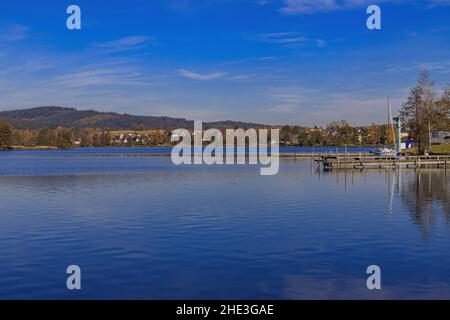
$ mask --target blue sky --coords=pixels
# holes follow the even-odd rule
[[[430,70],[438,88],[450,83],[450,0],[395,1],[335,0],[243,0],[88,1],[84,0],[62,1],[41,0],[34,2],[18,0],[2,4],[0,12],[0,110],[31,106],[56,105],[144,115],[165,115],[205,121],[230,119],[274,124],[323,125],[333,120],[347,119],[353,124],[367,124],[386,121],[386,98],[391,97],[395,110],[399,108],[422,68]],[[70,31],[66,28],[66,8],[73,3],[79,5],[82,11],[82,30]],[[366,8],[371,4],[378,4],[382,11],[382,30],[369,31],[366,27]]]

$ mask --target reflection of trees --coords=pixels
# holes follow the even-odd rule
[[[449,174],[443,170],[422,170],[414,172],[405,172],[401,173],[396,178],[399,188],[400,199],[409,207],[409,211],[414,222],[422,226],[425,236],[428,236],[430,229],[436,218],[435,210],[438,212],[443,212],[446,223],[450,223],[450,205],[449,201],[450,197]]]

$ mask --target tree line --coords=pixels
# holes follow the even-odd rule
[[[52,130],[45,128],[37,130],[20,130],[12,128],[6,121],[0,121],[0,149],[9,149],[13,146],[19,146],[32,148],[33,147],[51,147],[65,149],[72,148],[74,144],[73,137],[73,130],[60,127]]]
[[[304,128],[297,126],[282,126],[280,133],[280,140],[281,144],[292,146],[352,146],[371,146],[390,145],[394,144],[392,134],[390,134],[388,125],[373,124],[369,126],[352,126],[345,120],[335,121],[330,123],[324,128],[320,127],[308,128]]]
[[[43,129],[14,129],[6,121],[0,121],[0,149],[10,149],[13,147],[37,148],[35,147],[69,149],[75,147],[98,147],[121,146],[153,146],[166,144],[170,144],[170,136],[167,136],[157,131],[153,133],[138,133],[144,129],[142,127],[134,128],[129,132],[137,132],[134,134],[126,135],[126,138],[120,140],[117,133],[111,131],[98,128],[69,128],[59,127],[55,129],[41,128]]]
[[[145,139],[135,136],[132,138],[125,137],[120,141],[117,134],[112,134],[109,130],[87,128],[82,130],[77,128],[71,129],[60,127],[53,129],[14,129],[6,121],[0,121],[0,149],[8,149],[14,146],[19,146],[28,148],[41,147],[68,149],[76,146],[81,147],[135,146],[145,146],[166,145],[170,144],[170,134],[160,134],[146,135]],[[368,127],[351,127],[347,121],[334,121],[325,128],[304,128],[296,126],[284,126],[280,128],[280,141],[282,145],[299,146],[339,146],[346,145],[350,146],[389,145],[393,144],[392,135],[388,134],[388,125],[383,125],[373,124]]]

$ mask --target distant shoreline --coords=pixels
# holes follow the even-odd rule
[[[0,149],[0,150],[5,151],[35,150],[65,150],[88,149],[122,149],[120,148],[127,149],[148,149],[167,148],[171,148],[175,145],[160,145],[158,146],[113,146],[91,147],[83,147],[63,148],[51,146],[36,146],[32,147],[18,146],[12,146],[8,149]],[[287,146],[280,145],[280,148],[319,148],[317,149],[324,148],[373,148],[384,147],[380,145],[352,145],[332,146],[334,145],[328,146],[299,146],[295,145]]]
[[[71,150],[96,149],[100,150],[105,149],[133,149],[137,150],[146,149],[159,149],[164,148],[169,149],[175,146],[173,145],[161,145],[157,146],[115,146],[93,147],[81,147],[77,146],[72,148],[63,148],[51,146],[36,146],[32,147],[18,146],[12,146],[6,149],[0,149],[0,151],[32,151]],[[321,149],[373,149],[380,147],[371,145],[365,146],[351,146],[347,145],[347,146],[291,146],[280,146],[280,148],[300,148],[312,149],[312,150],[316,149],[320,150]]]
[[[61,148],[50,146],[37,146],[33,147],[15,146],[11,146],[11,148],[3,151],[10,151],[31,150],[63,150],[63,148]]]

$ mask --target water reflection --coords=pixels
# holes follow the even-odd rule
[[[421,226],[425,236],[428,237],[431,231],[432,226],[439,217],[439,215],[443,215],[444,222],[448,225],[450,220],[450,207],[449,200],[450,196],[449,179],[449,173],[443,170],[417,170],[419,171],[407,172],[396,176],[396,182],[397,188],[400,198],[406,205],[409,209],[408,211],[413,222]]]
[[[433,225],[438,219],[442,219],[448,227],[450,223],[450,171],[441,169],[430,169],[412,170],[404,169],[402,170],[337,170],[332,173],[328,172],[318,172],[314,173],[320,178],[322,176],[333,175],[337,185],[343,185],[346,194],[351,194],[352,188],[357,188],[357,184],[368,183],[368,179],[373,180],[379,180],[380,176],[384,176],[384,183],[386,195],[387,216],[390,218],[396,213],[394,208],[396,197],[402,202],[407,210],[403,210],[408,213],[413,223],[420,226],[423,232],[425,239],[429,237]]]

